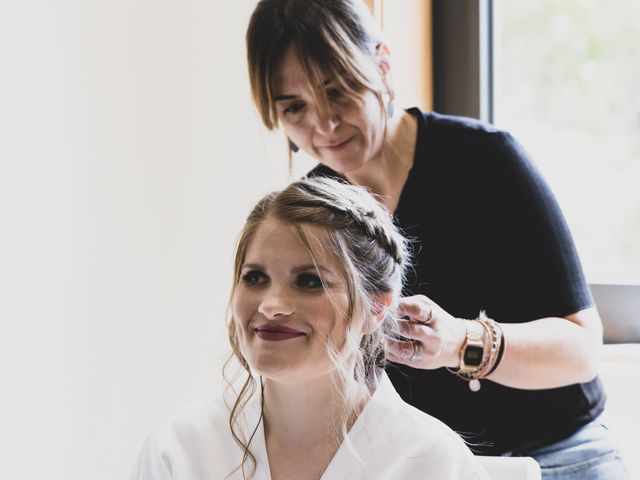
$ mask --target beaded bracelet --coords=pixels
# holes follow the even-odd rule
[[[501,362],[504,353],[505,347],[505,341],[503,332],[501,327],[496,323],[500,331],[500,335],[501,339],[499,350],[496,360],[492,367],[489,371],[486,376],[487,376],[493,373]]]
[[[495,321],[486,317],[485,313],[481,311],[478,321],[483,324],[490,334],[491,342],[491,346],[489,358],[486,364],[479,374],[478,378],[484,378],[491,372],[494,370],[502,343],[503,337],[502,329],[499,326]]]

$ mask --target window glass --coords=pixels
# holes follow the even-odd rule
[[[510,130],[529,152],[551,186],[565,213],[589,280],[640,281],[640,3],[636,0],[610,0],[606,2],[591,0],[538,0],[527,2],[496,0],[494,12],[495,78],[494,115],[497,126]]]

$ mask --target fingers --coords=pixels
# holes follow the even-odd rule
[[[398,308],[399,315],[404,316],[408,316],[411,321],[425,325],[433,320],[433,316],[434,304],[426,297],[422,295],[414,295],[416,296],[406,297],[401,299]]]
[[[431,369],[457,364],[461,345],[465,334],[464,321],[452,316],[423,294],[400,299],[398,310],[398,315],[407,318],[399,321],[400,333],[405,338],[399,339],[389,339],[389,350],[388,359],[393,362],[405,364],[414,368]]]
[[[399,340],[395,340],[389,339],[388,344],[388,355],[390,360],[399,363],[411,364],[409,362],[418,360],[421,353],[421,345],[419,341]]]
[[[441,339],[437,332],[430,327],[410,321],[404,320],[399,321],[400,333],[404,338],[387,338],[388,352],[387,357],[390,361],[407,365],[416,368],[422,368],[431,369],[439,367],[441,346]]]
[[[398,326],[401,334],[409,339],[418,340],[424,340],[424,338],[428,333],[425,328],[425,325],[408,320],[398,320]]]

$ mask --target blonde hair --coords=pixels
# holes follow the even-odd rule
[[[360,0],[260,0],[251,17],[246,35],[248,69],[252,95],[263,122],[270,131],[278,126],[278,116],[275,107],[273,88],[274,77],[285,53],[289,48],[293,48],[305,73],[315,100],[323,113],[329,112],[329,101],[324,83],[328,78],[351,100],[360,100],[360,91],[367,89],[376,93],[383,109],[382,95],[386,89],[378,69],[376,50],[382,41],[382,35],[366,5]]]
[[[391,215],[365,188],[322,177],[294,182],[282,191],[269,194],[259,201],[248,217],[239,238],[234,261],[234,291],[240,280],[240,274],[247,251],[260,225],[268,218],[274,218],[294,228],[315,262],[318,255],[317,247],[313,245],[308,234],[307,226],[319,227],[323,233],[322,247],[338,267],[347,287],[348,305],[345,315],[347,326],[347,339],[344,346],[326,345],[335,367],[334,386],[346,406],[342,416],[336,420],[334,427],[336,442],[346,438],[347,429],[357,416],[359,400],[369,395],[369,386],[377,382],[377,375],[385,363],[387,338],[399,334],[395,312],[409,259],[408,242],[394,225]],[[246,377],[231,409],[229,422],[234,439],[243,450],[242,472],[248,459],[253,465],[249,477],[255,473],[256,460],[249,448],[255,429],[250,438],[244,438],[240,432],[239,419],[243,409],[257,388],[250,366],[241,350],[235,321],[231,313],[229,317],[228,331],[232,352],[225,365],[225,378],[231,391],[233,386],[226,373],[232,359],[238,360]],[[373,312],[380,309],[379,301],[382,295],[388,296],[389,304],[385,311],[385,317],[379,327],[368,329],[364,335],[361,328],[354,328],[353,319],[371,320]]]

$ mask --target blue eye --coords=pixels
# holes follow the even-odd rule
[[[268,280],[267,276],[262,272],[256,270],[252,270],[247,272],[241,276],[241,281],[250,286],[256,286],[260,285],[265,284]]]
[[[296,286],[307,289],[318,289],[323,287],[322,282],[319,276],[315,274],[308,273],[304,273],[299,275],[296,279]]]

